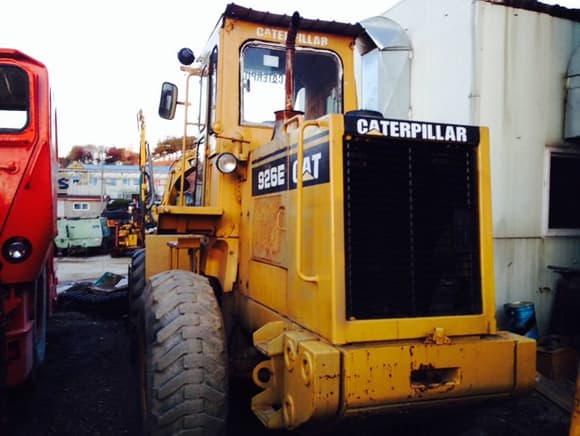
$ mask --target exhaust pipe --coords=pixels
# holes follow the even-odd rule
[[[295,45],[298,29],[302,18],[297,11],[293,13],[287,34],[286,43],[286,57],[285,80],[285,105],[283,110],[275,111],[275,123],[274,127],[273,138],[277,137],[281,132],[282,127],[285,121],[296,115],[303,114],[303,112],[294,110],[294,67]]]

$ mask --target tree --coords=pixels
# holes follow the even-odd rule
[[[138,164],[139,160],[139,154],[123,148],[112,147],[107,150],[105,160],[105,164],[113,164],[119,162],[125,164],[129,164],[133,165]]]
[[[84,145],[86,146],[74,145],[66,158],[71,162],[77,161],[83,164],[90,164],[94,163],[97,156],[97,147],[93,145]]]
[[[167,137],[164,141],[159,141],[152,153],[154,158],[163,158],[168,154],[180,152],[182,150],[182,146],[183,136],[179,137]],[[196,138],[192,136],[188,136],[186,139],[186,149],[192,149],[196,141]]]
[[[112,147],[107,150],[105,158],[105,163],[108,164],[112,164],[122,160],[122,150],[118,148],[114,147]]]
[[[74,145],[67,156],[63,158],[59,158],[59,162],[62,168],[69,166],[73,162],[77,161],[83,164],[99,164],[104,160],[104,164],[113,164],[117,162],[133,165],[138,164],[139,160],[139,154],[123,148],[112,147],[108,148],[98,147],[94,145]]]

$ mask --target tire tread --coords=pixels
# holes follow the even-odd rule
[[[150,279],[144,292],[145,326],[148,360],[147,364],[148,382],[147,390],[150,434],[154,436],[163,435],[187,434],[216,435],[225,434],[227,415],[227,393],[228,385],[224,327],[220,310],[212,288],[206,278],[188,271],[174,270],[158,274]]]

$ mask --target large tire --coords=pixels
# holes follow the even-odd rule
[[[143,293],[145,286],[145,249],[137,249],[132,255],[130,264],[128,270],[128,291],[129,313],[130,320],[134,320],[138,312],[142,309]]]
[[[139,249],[132,254],[131,261],[128,270],[128,325],[131,348],[130,356],[133,361],[136,356],[136,344],[138,339],[137,334],[139,319],[139,315],[143,310],[143,306],[145,283],[145,249]]]
[[[108,293],[95,293],[84,285],[77,285],[72,287],[59,295],[58,298],[59,303],[80,311],[98,312],[103,314],[114,315],[125,315],[127,312],[128,291],[123,289]]]
[[[143,433],[150,436],[189,435],[225,435],[228,410],[228,392],[227,355],[223,319],[213,291],[206,278],[188,271],[174,270],[157,274],[149,280],[143,294],[143,308],[139,317],[138,333],[140,386]]]

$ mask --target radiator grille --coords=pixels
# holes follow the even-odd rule
[[[477,198],[476,151],[472,146],[422,142],[391,141],[384,138],[354,137],[344,143],[346,276],[347,317],[360,319],[414,317],[481,313],[481,302]]]

